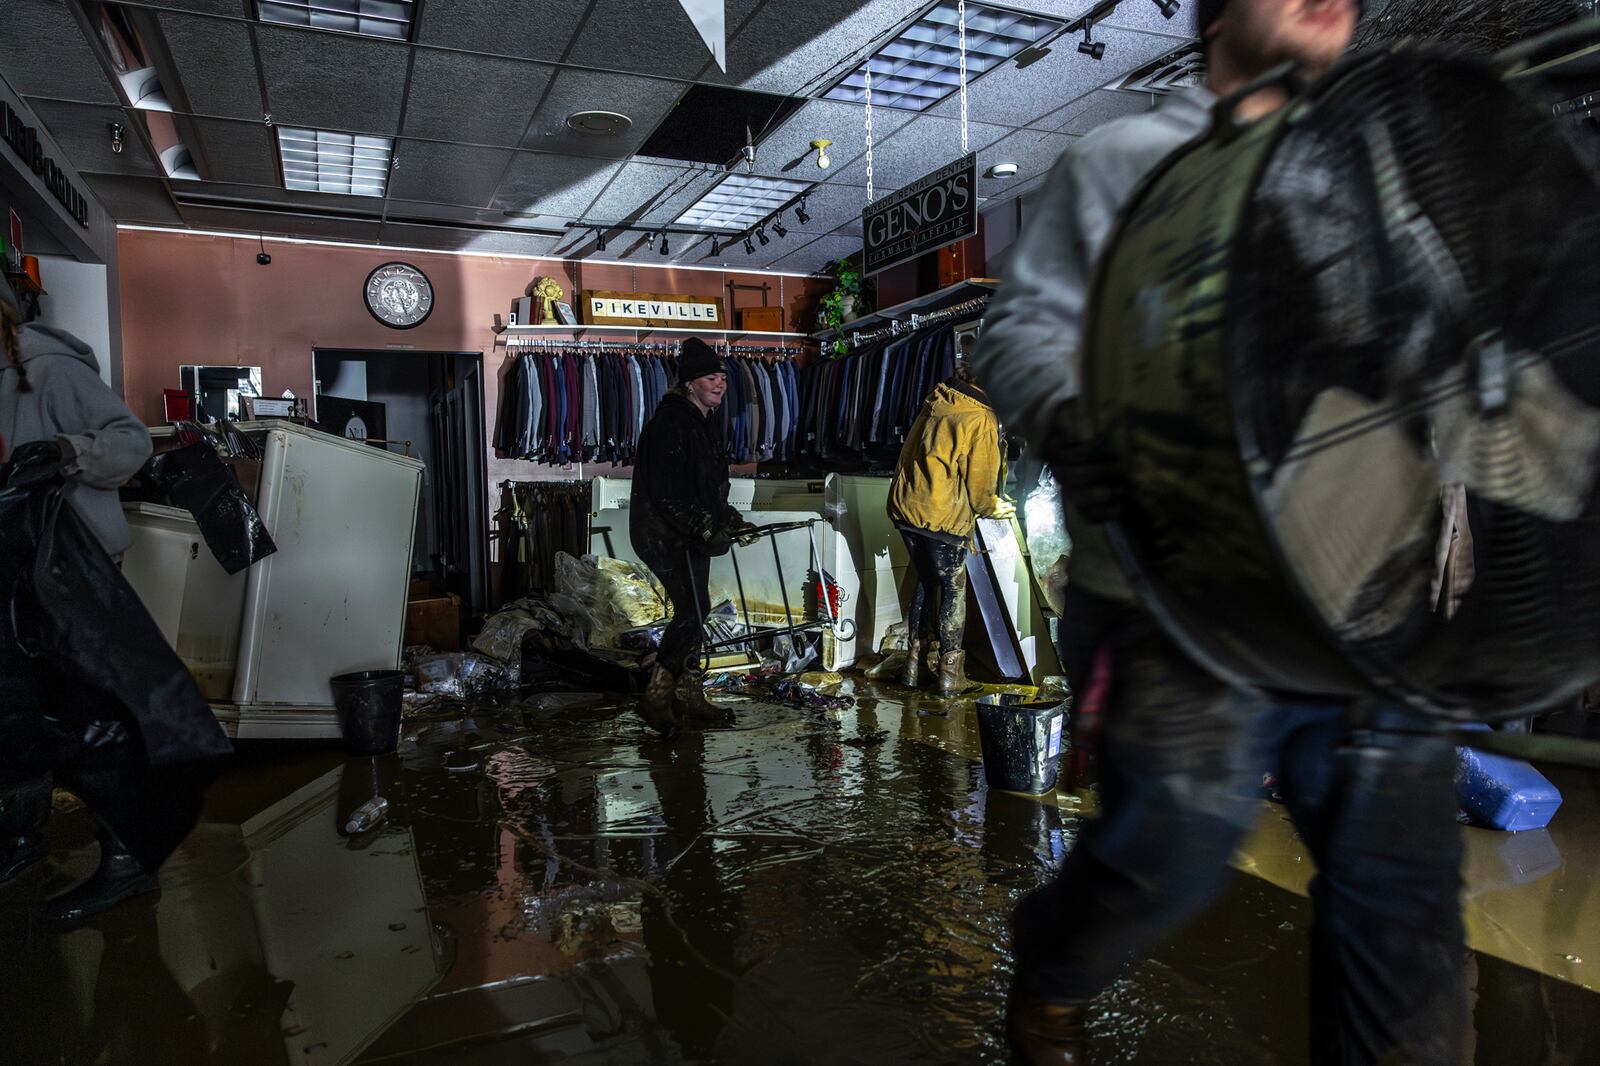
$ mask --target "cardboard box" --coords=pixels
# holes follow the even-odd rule
[[[431,579],[414,579],[409,583],[407,602],[433,598],[432,583]]]
[[[739,322],[739,329],[752,332],[783,332],[783,309],[779,307],[758,307],[738,310]]]
[[[406,646],[424,644],[440,651],[461,651],[461,598],[453,593],[446,596],[412,601],[407,604],[404,640]]]

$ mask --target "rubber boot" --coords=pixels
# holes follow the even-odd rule
[[[4,884],[43,859],[47,853],[45,829],[51,811],[51,784],[47,775],[0,793],[0,884]]]
[[[954,697],[964,695],[978,690],[980,686],[970,682],[964,672],[964,651],[943,651],[940,656],[935,687],[936,694],[942,697]]]
[[[658,661],[654,666],[639,704],[639,712],[644,721],[663,736],[669,738],[676,736],[679,730],[678,724],[673,715],[674,676]]]
[[[1023,1062],[1031,1066],[1081,1066],[1087,1062],[1083,1026],[1083,1007],[1033,1001],[1016,1004],[1009,1012],[1007,1030],[1009,1041]]]
[[[82,884],[48,901],[44,907],[44,917],[50,921],[75,922],[105,910],[130,897],[155,890],[160,886],[155,871],[146,870],[110,829],[102,823],[99,828],[101,854],[98,867],[88,880]]]
[[[919,686],[921,679],[924,658],[926,654],[926,642],[921,638],[914,638],[909,641],[907,657],[902,670],[900,681],[903,685],[910,688],[915,688]]]
[[[731,709],[711,703],[704,695],[704,673],[697,665],[685,669],[678,679],[673,696],[673,710],[680,718],[701,721],[729,721],[733,716]]]

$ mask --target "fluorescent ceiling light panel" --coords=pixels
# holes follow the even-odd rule
[[[377,197],[383,196],[390,169],[393,142],[391,138],[364,136],[334,132],[278,127],[277,132],[285,188],[290,190]]]
[[[956,0],[942,0],[871,57],[873,104],[920,112],[958,91],[960,59],[958,6]],[[1063,28],[1060,22],[974,3],[966,4],[967,80],[971,81]],[[865,103],[866,63],[822,95],[826,98]]]
[[[784,179],[731,173],[674,221],[674,225],[735,232],[749,228],[811,188],[809,183]]]
[[[414,0],[256,0],[257,17],[263,22],[344,32],[402,41],[409,40],[414,16]]]

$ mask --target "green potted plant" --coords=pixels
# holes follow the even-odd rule
[[[826,265],[823,272],[834,279],[834,289],[822,298],[820,316],[822,329],[842,330],[842,325],[868,312],[871,295],[869,282],[863,278],[858,268],[846,258]],[[842,334],[832,342],[833,355],[843,355],[848,349]]]

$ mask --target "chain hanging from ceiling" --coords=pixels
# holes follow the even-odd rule
[[[969,153],[968,114],[966,13],[966,0],[957,0],[958,24],[960,123],[961,153],[962,157]]]
[[[869,205],[874,201],[873,137],[872,82],[871,60],[869,56],[865,66],[865,131],[866,153],[866,200]]]

